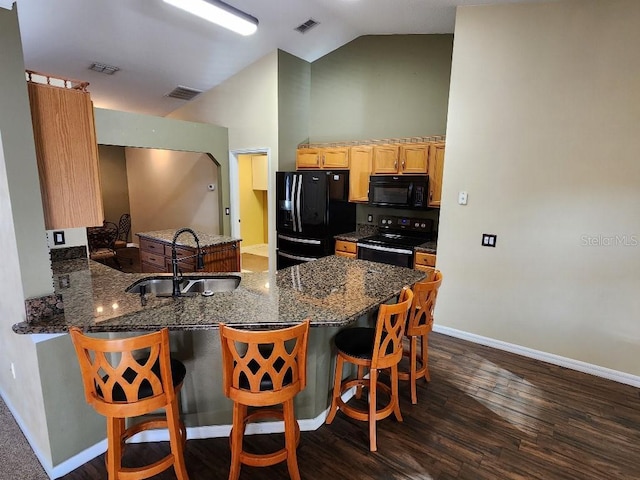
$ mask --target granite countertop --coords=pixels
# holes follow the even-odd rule
[[[196,230],[195,232],[199,239],[200,245],[202,248],[206,247],[241,241],[241,239],[222,235],[212,234],[202,232]],[[136,233],[136,235],[142,238],[146,238],[171,244],[175,233],[177,229],[165,229],[167,230],[162,230]],[[176,245],[186,246],[196,248],[196,243],[192,235],[185,232],[179,236],[176,242]]]
[[[55,292],[63,296],[64,314],[41,320],[14,324],[13,331],[21,334],[66,332],[70,326],[77,326],[86,331],[101,332],[155,330],[165,327],[178,330],[214,329],[221,322],[234,326],[257,328],[268,326],[279,327],[295,324],[307,318],[311,319],[312,326],[345,326],[397,295],[404,285],[410,285],[425,278],[425,272],[385,264],[333,256],[270,273],[251,272],[223,274],[241,276],[241,282],[237,289],[231,292],[216,293],[209,297],[199,295],[194,297],[158,298],[148,294],[145,306],[138,294],[125,293],[125,288],[140,278],[172,275],[154,274],[124,273],[87,259],[66,260],[53,263]]]
[[[421,252],[425,253],[434,254],[435,255],[437,251],[437,242],[435,241],[428,241],[416,247],[415,248],[415,252]]]

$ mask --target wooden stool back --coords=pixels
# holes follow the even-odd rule
[[[173,465],[179,480],[188,480],[183,455],[183,448],[186,432],[179,419],[177,396],[185,371],[181,362],[175,362],[180,368],[179,377],[173,378],[168,329],[131,338],[113,339],[103,339],[86,336],[74,326],[69,332],[80,364],[86,401],[99,413],[107,418],[107,469],[110,480],[123,479],[139,480],[153,476]],[[172,453],[148,466],[136,468],[122,467],[121,462],[124,442],[133,435],[149,428],[168,428]],[[161,408],[166,409],[166,420],[147,420],[125,429],[125,418],[134,417],[153,412]]]
[[[413,298],[413,293],[411,289],[405,287],[402,291],[396,304],[384,304],[380,306],[376,324],[376,329],[373,352],[370,369],[383,369],[398,364],[402,357],[402,343],[405,331],[409,307]]]
[[[418,379],[424,377],[427,381],[431,381],[428,366],[428,337],[433,328],[434,318],[433,314],[439,289],[442,282],[442,273],[436,269],[431,280],[416,283],[413,287],[414,297],[406,329],[406,335],[409,339],[409,348],[404,350],[403,354],[409,358],[409,371],[398,372],[400,380],[410,380],[411,398],[413,404],[417,404],[417,388],[416,383]],[[420,339],[420,352],[418,348],[418,339]]]
[[[300,480],[296,451],[300,433],[299,426],[294,416],[293,397],[306,387],[306,366],[309,324],[309,319],[298,325],[282,329],[263,331],[241,330],[231,328],[221,324],[220,329],[223,363],[223,388],[225,395],[233,401],[233,424],[230,436],[231,456],[230,480],[238,480],[240,473],[241,464],[261,467],[273,465],[286,460],[290,477],[294,480]],[[285,447],[273,453],[259,454],[250,453],[243,450],[243,439],[245,426],[250,422],[269,418],[284,420]],[[271,407],[281,404],[283,409],[261,408],[248,415],[248,407]]]

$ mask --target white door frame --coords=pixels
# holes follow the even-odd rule
[[[239,194],[239,174],[238,159],[239,155],[252,154],[267,154],[268,183],[267,198],[268,212],[268,237],[269,265],[270,271],[275,269],[275,232],[275,220],[274,215],[270,212],[275,212],[275,207],[272,208],[271,202],[274,201],[272,193],[275,183],[274,175],[271,174],[272,170],[272,165],[271,150],[269,147],[262,148],[230,150],[229,155],[230,200],[230,216],[231,236],[241,239],[240,230],[240,226],[239,207],[240,203]]]

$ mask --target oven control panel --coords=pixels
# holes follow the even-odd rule
[[[405,217],[385,215],[379,218],[378,226],[382,230],[387,230],[396,231],[400,230],[416,232],[422,232],[429,233],[433,231],[433,220],[427,219]]]

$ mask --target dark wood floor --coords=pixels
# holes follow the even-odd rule
[[[408,389],[402,388],[401,407],[405,422],[399,423],[391,417],[378,423],[378,453],[369,453],[367,423],[348,419],[339,412],[333,425],[324,425],[315,432],[302,432],[298,455],[302,479],[399,479],[445,479],[493,480],[497,479],[584,480],[640,479],[640,390],[635,388],[434,333],[430,341],[432,382],[428,385],[421,383],[418,393],[418,405],[411,406]],[[186,448],[186,460],[191,480],[228,478],[229,439],[188,440]],[[268,480],[288,478],[285,463],[269,468],[242,467],[241,480]],[[106,479],[103,455],[62,478],[67,480]],[[128,446],[126,462],[153,460],[166,450],[166,443]],[[267,449],[281,439],[279,435],[247,437],[256,449]],[[169,470],[156,479],[175,479],[173,471]]]

